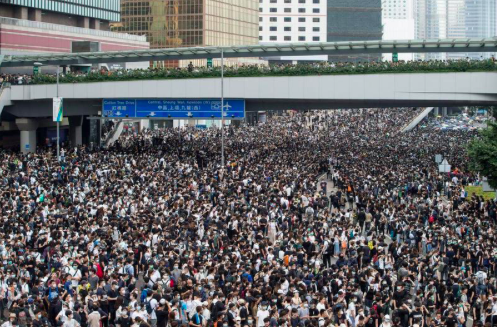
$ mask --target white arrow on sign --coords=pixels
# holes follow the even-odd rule
[[[188,112],[187,116],[190,117],[192,117],[194,115],[190,112]]]
[[[151,112],[150,115],[150,116],[154,117],[156,115],[155,112]]]
[[[223,114],[224,117],[227,117],[228,115],[227,111],[226,113],[225,111]]]
[[[116,111],[116,116],[118,116],[122,115],[122,114],[119,110],[117,113]]]

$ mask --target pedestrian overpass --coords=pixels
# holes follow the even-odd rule
[[[497,72],[462,72],[460,73],[424,73],[362,74],[314,76],[242,77],[224,78],[224,98],[245,99],[247,111],[299,109],[300,110],[317,109],[383,107],[489,106],[497,104]],[[221,78],[193,78],[195,79],[123,81],[63,84],[59,85],[59,96],[64,98],[64,116],[98,115],[102,107],[102,99],[122,98],[145,99],[155,98],[182,99],[204,99],[221,98]],[[57,86],[53,83],[48,85],[13,85],[8,92],[3,92],[0,102],[5,104],[2,116],[6,113],[10,116],[27,118],[50,117],[52,113],[52,98],[57,96]]]
[[[86,116],[102,117],[102,99],[219,99],[222,93],[225,98],[244,100],[248,118],[261,110],[357,108],[372,107],[406,107],[489,106],[497,104],[497,72],[420,73],[402,73],[260,77],[236,77],[224,78],[224,93],[221,88],[221,78],[208,78],[125,81],[61,84],[57,94],[57,85],[16,85],[0,90],[0,112],[1,122],[0,131],[21,131],[21,152],[35,151],[38,127],[53,128],[52,115],[52,97],[64,97],[64,126],[69,126],[70,142],[74,145],[81,144],[83,129],[92,136],[99,126],[84,124]],[[220,58],[314,55],[334,55],[376,53],[497,52],[497,38],[475,39],[374,41],[280,44],[225,47],[206,47],[109,52],[7,56],[0,55],[0,67],[54,66],[65,66],[79,64]],[[40,137],[49,139],[48,131]]]

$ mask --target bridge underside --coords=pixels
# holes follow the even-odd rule
[[[354,108],[382,108],[405,107],[450,107],[473,106],[488,106],[497,104],[497,95],[491,100],[486,101],[454,100],[364,100],[321,100],[293,99],[289,100],[273,99],[246,99],[246,112],[282,110],[300,110]],[[52,117],[52,100],[15,101],[12,106],[5,107],[2,114],[1,121],[7,121],[22,117],[27,118]],[[101,110],[101,100],[95,99],[64,99],[64,116],[97,116]]]

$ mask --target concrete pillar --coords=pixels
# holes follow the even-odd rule
[[[140,119],[139,123],[138,124],[139,128],[139,132],[141,132],[145,129],[148,128],[150,128],[150,120],[148,119]]]
[[[100,19],[92,19],[91,21],[90,28],[97,30],[100,30]]]
[[[82,130],[83,116],[70,116],[69,119],[69,139],[72,147],[74,147],[82,145]]]
[[[433,112],[435,117],[438,117],[439,113],[439,107],[435,107]]]
[[[35,9],[34,14],[34,21],[41,22],[42,20],[42,10],[40,9]]]
[[[16,118],[16,124],[21,132],[20,149],[21,153],[28,153],[35,152],[37,143],[36,131],[38,127],[39,122],[37,120],[24,118]]]
[[[447,115],[447,107],[442,107],[442,117],[446,117]]]
[[[88,17],[79,17],[78,20],[78,27],[86,28],[89,29],[90,27],[90,18]]]
[[[29,14],[28,16],[29,10],[28,12],[28,7],[15,7],[14,12],[14,14],[15,18],[19,19],[28,20]]]

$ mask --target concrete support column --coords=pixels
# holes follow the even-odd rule
[[[139,124],[138,122],[139,132],[141,132],[145,129],[148,128],[149,130],[150,126],[150,120],[148,119],[140,119]]]
[[[90,27],[91,29],[100,30],[100,19],[92,19],[90,25]]]
[[[438,117],[439,113],[439,107],[435,107],[433,112],[435,117]]]
[[[42,10],[40,9],[35,9],[34,14],[34,21],[41,22],[42,20]]]
[[[72,147],[76,147],[82,145],[82,130],[83,116],[72,116],[67,118],[69,118],[69,139]]]
[[[445,117],[447,116],[447,107],[443,107],[442,110],[442,116]]]
[[[29,16],[29,14],[28,7],[15,7],[14,12],[14,14],[15,18],[24,20],[28,20]]]
[[[90,18],[88,17],[82,17],[78,18],[78,27],[86,28],[89,29],[90,27]]]
[[[36,151],[37,140],[36,131],[38,127],[38,121],[33,119],[21,118],[16,119],[16,124],[21,132],[20,143],[20,149],[21,153],[31,153]]]

